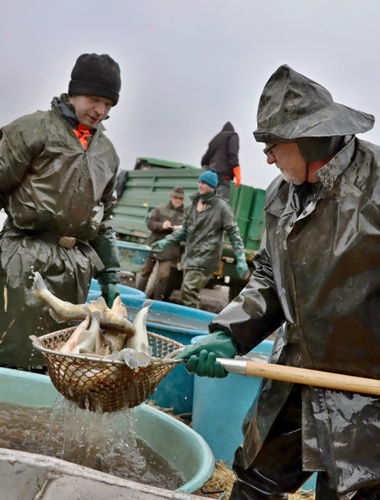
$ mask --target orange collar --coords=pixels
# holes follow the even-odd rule
[[[90,129],[86,127],[79,123],[77,129],[73,129],[74,134],[75,134],[85,150],[89,147],[89,142],[88,138],[92,136]]]

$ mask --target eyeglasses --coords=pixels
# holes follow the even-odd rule
[[[277,144],[276,144],[269,147],[264,148],[263,151],[265,155],[273,160],[275,159],[275,158],[272,152],[273,149],[279,145]]]

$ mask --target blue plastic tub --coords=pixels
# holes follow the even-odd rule
[[[164,336],[186,345],[190,344],[194,336],[203,336],[208,333],[208,325],[214,318],[216,314],[176,304],[153,300],[148,313],[147,326],[148,331]],[[188,373],[183,365],[179,365],[163,379],[150,399],[156,405],[163,408],[172,408],[175,415],[192,414],[193,403],[194,376]],[[131,321],[141,308],[146,299],[132,296],[121,295],[124,303],[127,307]]]
[[[147,257],[152,248],[144,244],[140,244],[126,241],[117,240],[117,245],[119,253],[119,258],[121,269],[125,271],[132,272],[136,273],[141,271]]]
[[[244,417],[258,393],[262,380],[261,378],[246,376],[230,373],[226,378],[218,379],[194,376],[193,412],[192,419],[192,428],[203,436],[210,446],[216,459],[225,461],[231,467],[236,448],[240,445],[243,439],[241,427]],[[273,348],[273,341],[265,340],[252,351],[266,362]],[[193,343],[204,337],[195,337]]]
[[[262,378],[241,375],[230,373],[226,378],[216,379],[204,377],[194,377],[192,428],[205,438],[217,460],[223,460],[231,467],[236,449],[243,442],[242,425],[245,416],[259,392],[262,382]],[[273,341],[265,340],[250,352],[264,361],[269,358],[273,347]],[[314,474],[301,487],[305,490],[315,490],[316,482],[316,474]],[[198,336],[191,340],[195,343],[204,337]]]
[[[126,286],[124,285],[118,284],[118,288],[119,288],[121,294],[127,295],[131,295],[137,297],[143,298],[146,297],[146,293],[142,291],[135,288]],[[90,288],[87,300],[96,300],[96,298],[98,298],[101,293],[100,285],[98,283],[95,279],[92,279],[91,282]]]
[[[214,468],[214,458],[209,447],[202,437],[188,426],[176,419],[147,405],[143,404],[136,408],[136,434],[142,439],[155,451],[176,467],[179,472],[183,475],[185,482],[178,490],[187,493],[192,493],[198,489],[212,476]],[[53,407],[56,399],[59,394],[51,382],[48,376],[23,371],[0,368],[0,403],[5,402],[24,405],[32,407]],[[145,498],[142,493],[150,487],[140,486],[142,492],[140,497],[138,490],[139,484],[117,478],[118,485],[125,483],[126,498],[130,498],[127,491],[127,485],[136,484],[136,495],[132,498]],[[162,489],[163,498],[173,498],[173,493]],[[35,483],[27,476],[27,492]],[[21,474],[14,473],[14,482],[20,481]],[[25,498],[25,491],[23,496],[17,496],[17,498]],[[115,494],[112,498],[121,497]],[[80,475],[80,467],[77,475]],[[35,482],[39,483],[39,477]],[[95,498],[101,498],[95,494]],[[112,479],[116,477],[108,476]],[[86,498],[91,498],[87,494]]]

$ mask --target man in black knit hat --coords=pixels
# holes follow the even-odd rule
[[[121,81],[119,65],[108,55],[91,54],[79,55],[72,72],[67,93],[53,98],[50,110],[22,116],[0,130],[0,206],[4,208],[8,216],[0,240],[0,365],[13,368],[43,370],[43,361],[39,353],[33,351],[29,335],[42,335],[68,326],[54,321],[42,302],[32,293],[33,271],[39,271],[53,295],[76,304],[85,302],[92,277],[96,277],[101,286],[102,294],[110,307],[117,295],[120,271],[115,232],[113,228],[112,213],[115,202],[115,188],[119,159],[113,145],[104,133],[105,129],[102,123],[108,117],[112,107],[118,103]]]

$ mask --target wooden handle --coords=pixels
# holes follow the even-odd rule
[[[248,360],[229,360],[218,358],[218,359],[227,371],[258,377],[313,386],[335,390],[341,390],[380,396],[380,380],[339,374],[331,372],[327,372],[267,363]]]

